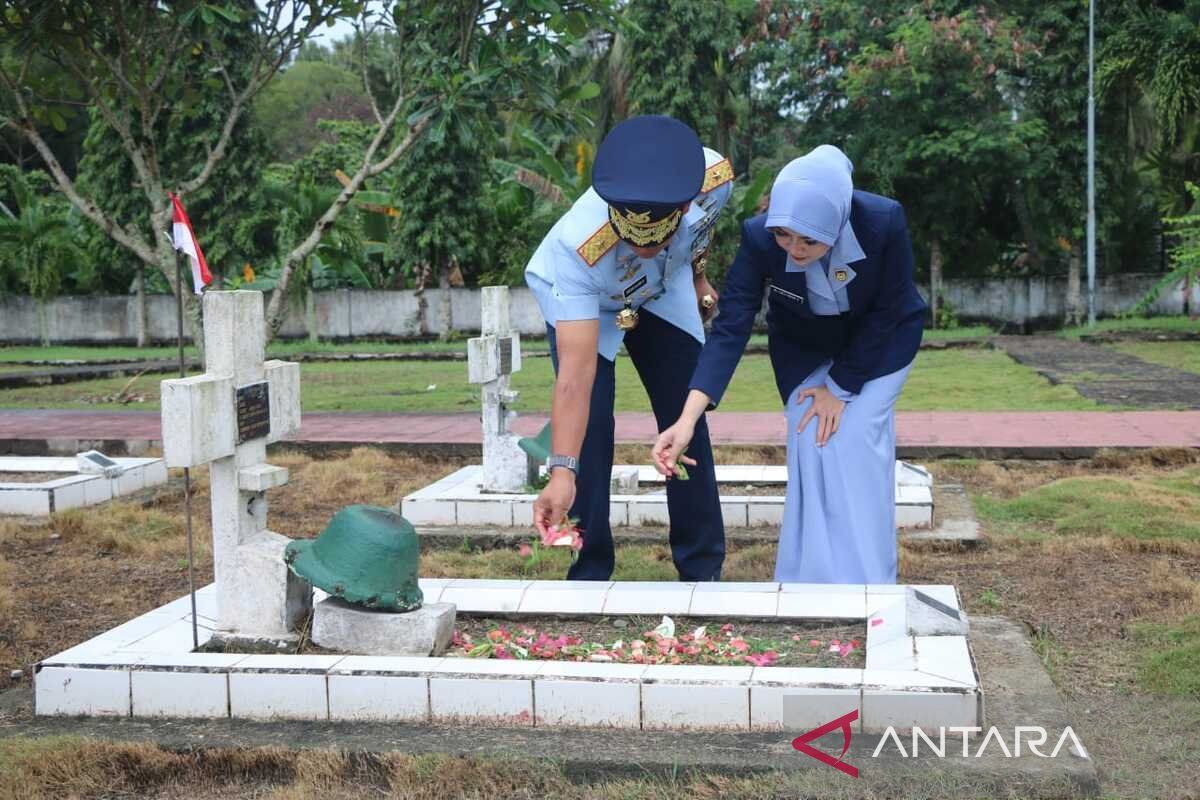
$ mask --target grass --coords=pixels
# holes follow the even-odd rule
[[[1174,316],[1144,317],[1121,318],[1098,320],[1094,326],[1081,325],[1062,329],[1058,334],[1068,338],[1077,338],[1081,336],[1102,333],[1117,333],[1128,331],[1200,332],[1200,321],[1191,319],[1184,315]]]
[[[1200,468],[1189,468],[1164,475],[1136,480],[1115,476],[1091,476],[1067,478],[1037,487],[1010,498],[983,495],[974,498],[978,515],[998,532],[1036,538],[1051,535],[1109,536],[1142,540],[1169,539],[1200,542]]]
[[[1149,362],[1194,373],[1200,374],[1200,341],[1178,341],[1176,342],[1123,342],[1110,346],[1115,350],[1135,356]]]
[[[897,407],[904,411],[1099,410],[1103,408],[1065,386],[1055,386],[999,351],[977,349],[921,351]],[[468,383],[464,362],[302,363],[302,406],[304,411],[357,411],[411,413],[472,412],[479,408],[479,388]],[[129,382],[129,378],[109,378],[49,386],[24,387],[0,391],[0,408],[157,409],[159,384],[164,375],[143,375],[127,391],[143,399],[126,405],[112,400]],[[747,355],[742,359],[721,406],[722,411],[780,411],[780,401],[767,355]],[[521,392],[517,407],[521,412],[548,412],[553,384],[553,370],[549,358],[530,358],[512,378],[512,387]],[[649,404],[633,365],[626,356],[617,359],[616,410],[649,412]]]
[[[1185,618],[1177,624],[1155,624],[1143,623],[1132,626],[1133,637],[1143,648],[1142,660],[1138,672],[1139,682],[1148,692],[1190,696],[1200,699],[1200,615],[1193,615]]]

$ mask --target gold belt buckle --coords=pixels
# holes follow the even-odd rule
[[[639,313],[627,304],[623,309],[616,314],[615,321],[616,327],[624,331],[635,329],[639,321]]]

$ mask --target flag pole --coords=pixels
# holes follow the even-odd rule
[[[190,469],[184,466],[184,498],[187,546],[188,582],[191,610],[192,634],[194,650],[199,648],[196,598],[194,572],[194,558],[190,479]],[[175,249],[177,317],[177,334],[180,378],[186,377],[186,364],[184,350],[183,327],[183,293],[184,289],[183,262],[185,255],[179,250]]]

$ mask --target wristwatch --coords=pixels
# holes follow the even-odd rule
[[[578,461],[576,457],[566,455],[552,454],[547,458],[546,465],[548,475],[555,467],[563,467],[578,475]]]

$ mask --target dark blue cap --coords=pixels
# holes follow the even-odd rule
[[[667,116],[647,115],[624,120],[611,130],[600,145],[593,166],[593,187],[602,199],[619,211],[650,212],[651,220],[665,217],[696,197],[703,185],[706,163],[703,147],[696,132],[683,122]]]

